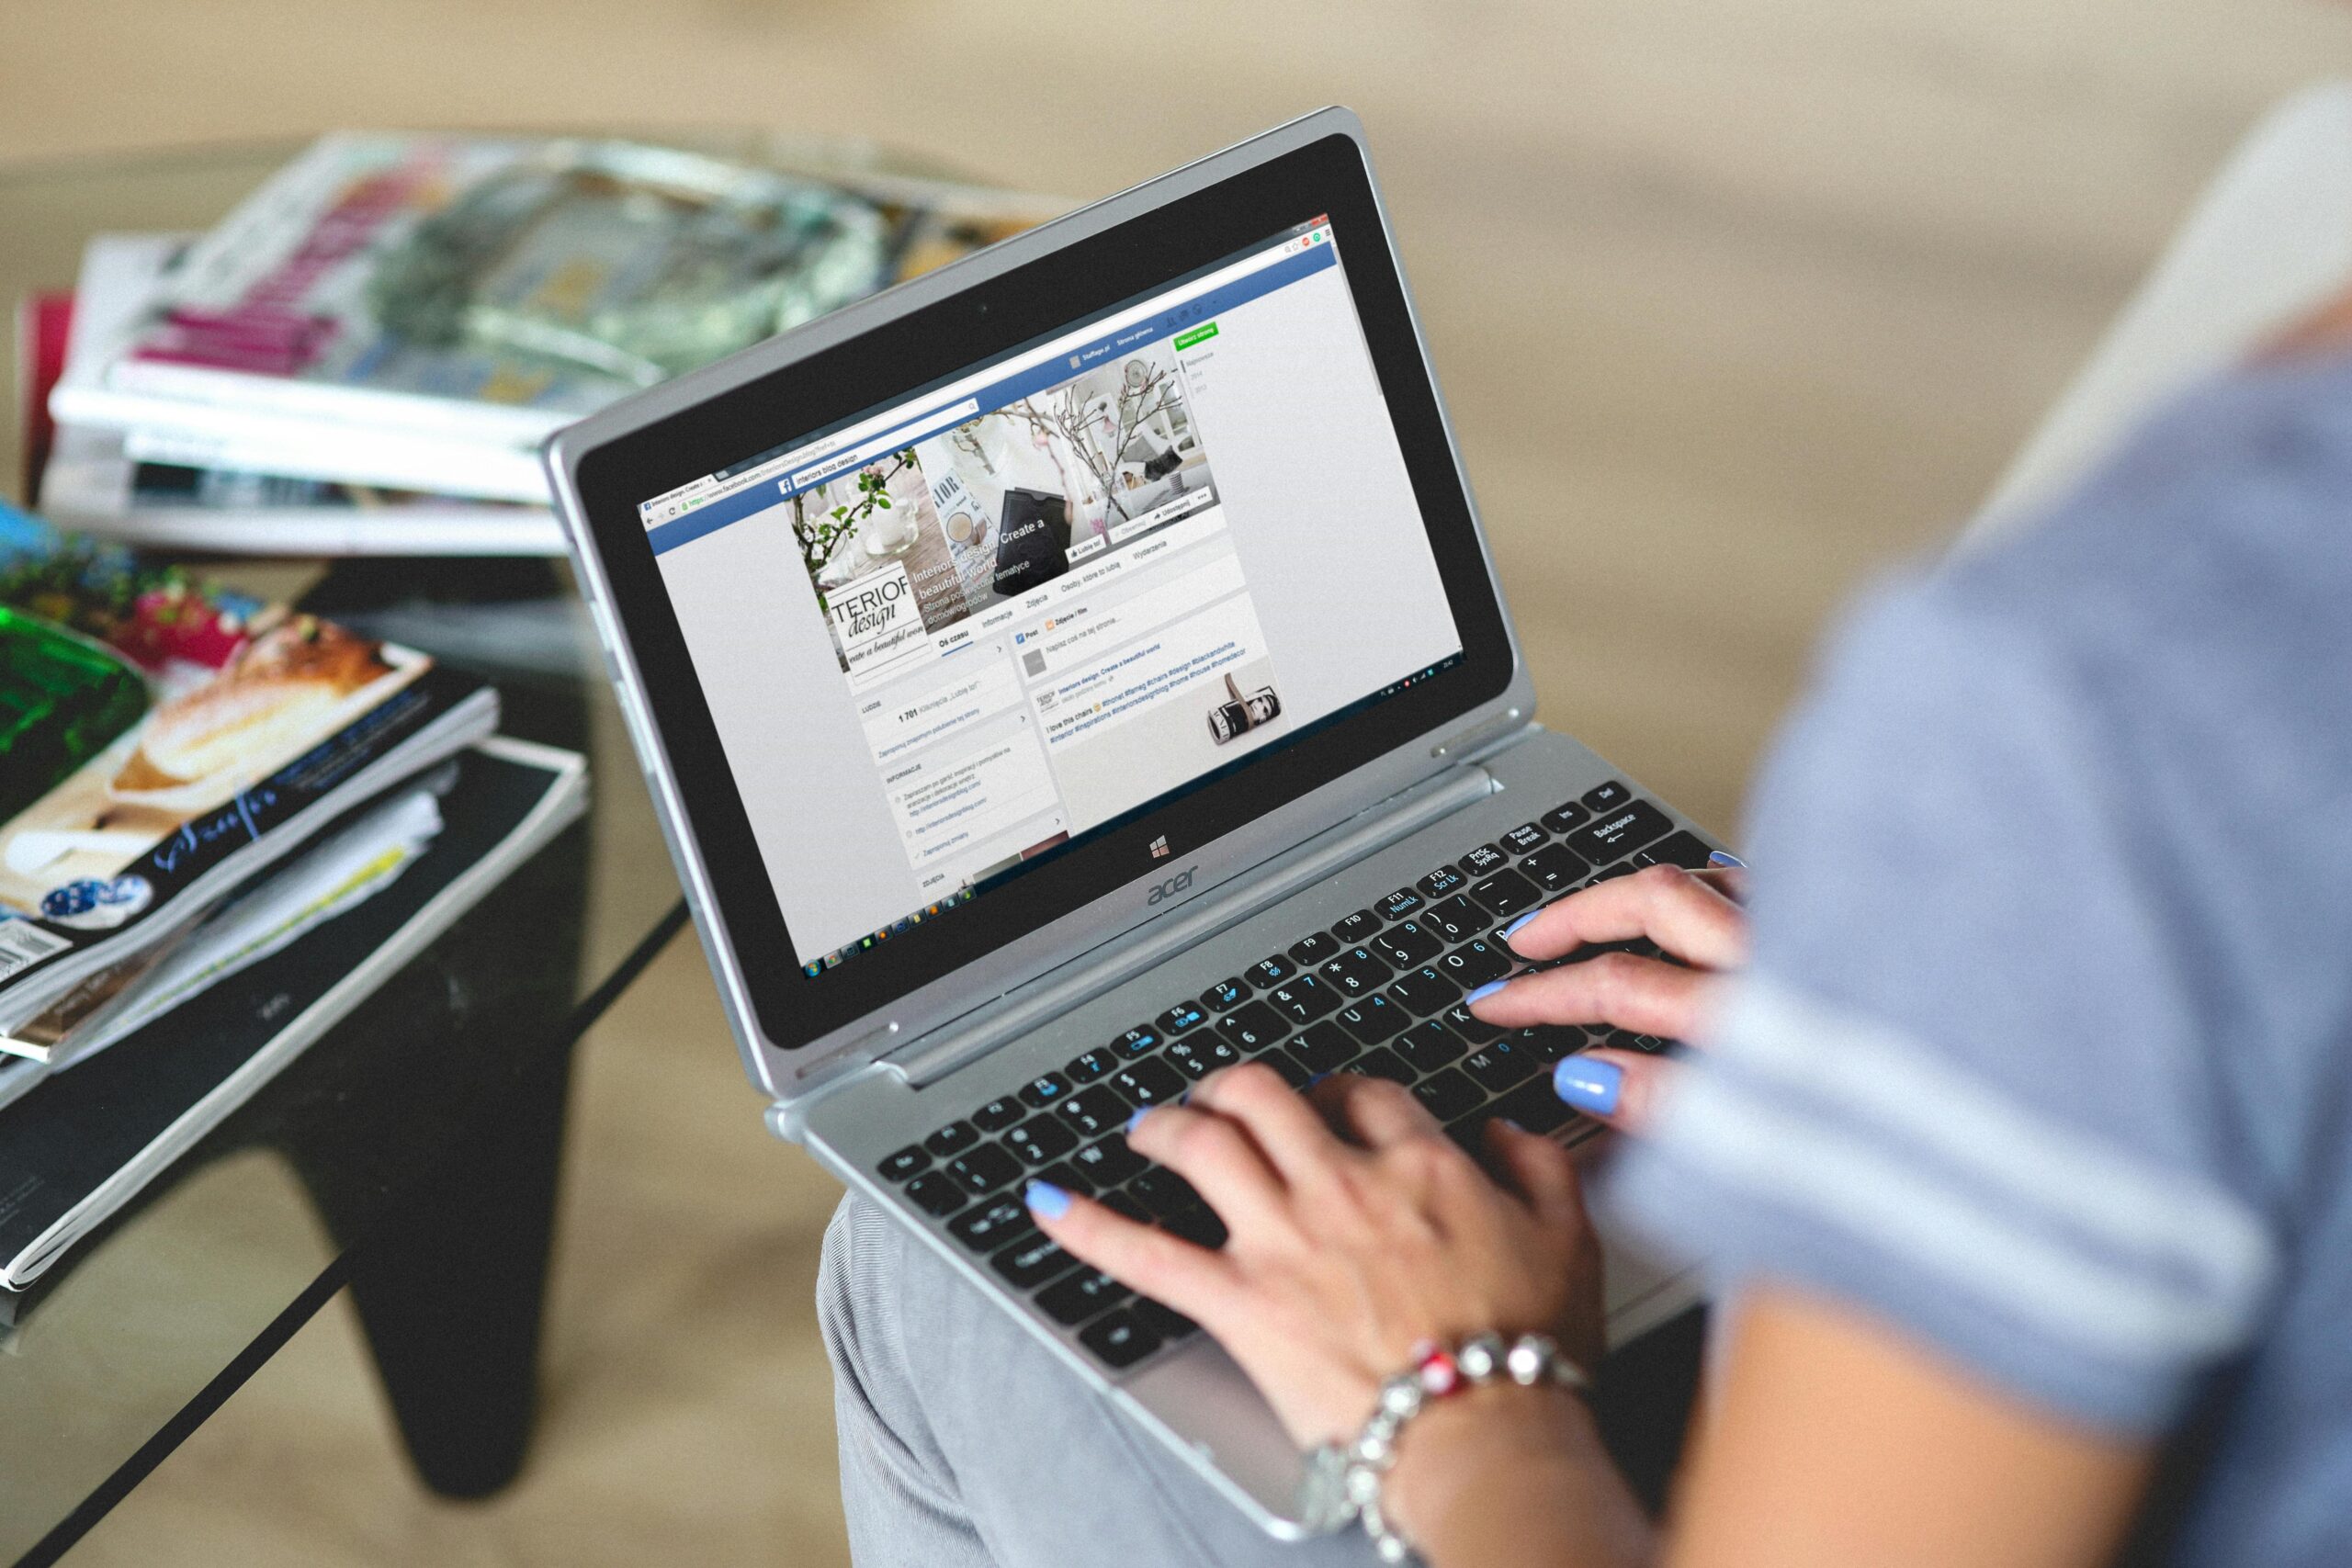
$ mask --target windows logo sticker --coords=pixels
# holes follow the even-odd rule
[[[1166,835],[1161,835],[1155,838],[1148,846],[1150,855],[1156,859],[1165,859],[1171,853]]]

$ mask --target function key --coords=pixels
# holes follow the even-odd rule
[[[1251,986],[1238,975],[1219,982],[1204,993],[1200,998],[1202,1005],[1215,1012],[1224,1012],[1238,1005],[1251,995]]]
[[[1674,825],[1661,810],[1645,801],[1636,800],[1597,818],[1593,823],[1572,835],[1568,841],[1579,852],[1597,864],[1627,854],[1673,832]]]
[[[1565,833],[1579,826],[1589,819],[1591,813],[1586,808],[1573,802],[1564,804],[1539,818],[1540,825],[1550,832],[1555,834]]]
[[[1001,1097],[984,1105],[973,1113],[971,1120],[976,1128],[982,1133],[998,1133],[1019,1121],[1026,1113],[1020,1102],[1010,1097]]]
[[[1459,863],[1461,870],[1471,878],[1475,879],[1491,875],[1508,864],[1509,858],[1499,845],[1490,843],[1476,848]]]
[[[1587,863],[1564,844],[1553,843],[1537,850],[1519,862],[1516,870],[1520,874],[1532,879],[1544,894],[1560,893],[1575,886],[1588,868]]]
[[[1430,899],[1442,898],[1455,892],[1466,885],[1468,879],[1453,866],[1442,866],[1420,879],[1416,885],[1419,892]]]
[[[1632,859],[1636,866],[1668,864],[1690,870],[1703,869],[1710,864],[1710,847],[1688,830],[1679,830],[1665,839],[1636,853]]]
[[[1580,798],[1581,804],[1594,813],[1608,812],[1624,804],[1632,798],[1629,788],[1621,781],[1611,780],[1587,792]]]
[[[1091,1353],[1113,1370],[1124,1369],[1143,1360],[1159,1348],[1160,1339],[1127,1310],[1120,1308],[1099,1319],[1080,1333],[1080,1340]]]
[[[988,1143],[948,1163],[946,1169],[960,1184],[976,1196],[983,1196],[1006,1185],[1021,1176],[1021,1165],[1002,1146]]]
[[[1422,908],[1426,901],[1419,892],[1411,888],[1399,888],[1381,899],[1375,907],[1376,912],[1384,919],[1392,921],[1404,919]]]
[[[1080,1135],[1065,1122],[1052,1118],[1038,1118],[1012,1130],[1003,1138],[1004,1145],[1031,1165],[1044,1165],[1078,1148]]]
[[[1295,943],[1287,950],[1290,957],[1301,966],[1314,966],[1335,955],[1340,949],[1340,943],[1330,935],[1321,932],[1315,932]]]
[[[1474,886],[1469,896],[1498,919],[1507,919],[1534,906],[1541,899],[1541,893],[1527,878],[1513,871],[1503,871]]]
[[[924,1140],[924,1147],[933,1156],[943,1158],[952,1157],[978,1143],[978,1134],[969,1122],[959,1121],[940,1128]]]
[[[891,1180],[904,1180],[926,1168],[931,1163],[931,1156],[918,1145],[910,1145],[898,1151],[878,1164],[877,1170],[885,1178]]]
[[[1166,1035],[1172,1036],[1195,1027],[1204,1021],[1207,1016],[1206,1010],[1200,1003],[1189,1000],[1178,1003],[1162,1012],[1155,1021]]]
[[[1124,1060],[1145,1055],[1157,1048],[1164,1038],[1159,1031],[1148,1025],[1140,1025],[1128,1030],[1110,1043],[1109,1049]]]
[[[1245,972],[1245,977],[1253,985],[1261,988],[1279,984],[1296,974],[1296,967],[1284,957],[1278,954],[1262,959]]]
[[[906,1184],[904,1191],[909,1200],[932,1216],[940,1217],[954,1213],[966,1201],[964,1190],[944,1171],[931,1171],[916,1177]]]
[[[1107,1048],[1098,1048],[1082,1054],[1071,1061],[1065,1069],[1066,1076],[1077,1084],[1092,1082],[1114,1069],[1121,1059]]]
[[[1034,1079],[1018,1092],[1021,1100],[1032,1107],[1040,1109],[1066,1099],[1071,1091],[1071,1084],[1059,1074],[1047,1073]]]
[[[1365,942],[1379,930],[1383,922],[1382,918],[1371,909],[1356,911],[1337,923],[1331,930],[1331,934],[1342,943],[1352,944]]]
[[[1525,854],[1542,846],[1549,837],[1546,830],[1537,823],[1531,822],[1517,827],[1501,835],[1500,841],[1505,848],[1517,854]]]

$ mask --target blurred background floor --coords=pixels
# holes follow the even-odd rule
[[[0,160],[28,160],[356,127],[754,124],[861,136],[954,156],[992,179],[1088,198],[1332,99],[1362,111],[1548,716],[1717,826],[1734,825],[1743,781],[1834,604],[1870,570],[1945,537],[1984,492],[2234,140],[2267,104],[2300,84],[2352,68],[2352,9],[2317,0],[1385,0],[1063,6],[1035,0],[689,0],[652,8],[632,0],[10,0],[0,11]],[[518,1485],[483,1506],[432,1503],[407,1478],[346,1310],[324,1314],[93,1535],[74,1562],[413,1563],[831,1562],[842,1559],[826,1374],[809,1305],[816,1246],[834,1190],[801,1156],[764,1137],[691,941],[677,942],[583,1047],[538,1450]],[[616,753],[599,787],[639,787]]]

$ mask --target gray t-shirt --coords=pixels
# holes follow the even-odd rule
[[[1651,1235],[1736,1280],[1773,1276],[1861,1306],[2028,1401],[2103,1429],[2164,1438],[2169,1449],[2142,1541],[2167,1562],[2242,1568],[2352,1563],[2352,362],[2245,373],[2176,404],[2081,492],[2025,533],[1872,593],[1833,643],[1815,692],[1783,735],[1753,804],[1755,967],[1653,1141],[1623,1156],[1608,1197]]]

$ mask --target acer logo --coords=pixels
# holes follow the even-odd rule
[[[1147,905],[1155,905],[1168,898],[1178,896],[1189,889],[1193,883],[1196,867],[1189,867],[1176,876],[1156,886],[1147,898]]]

